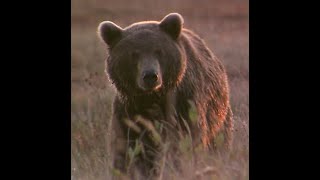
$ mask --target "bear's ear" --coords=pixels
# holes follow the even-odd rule
[[[181,15],[177,13],[170,13],[161,20],[159,25],[162,30],[168,34],[175,40],[178,38],[181,32],[184,21]]]
[[[123,29],[121,27],[110,21],[104,21],[100,23],[98,27],[98,33],[100,37],[107,45],[111,47],[115,45],[120,39],[121,38]]]

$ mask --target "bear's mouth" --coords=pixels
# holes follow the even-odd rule
[[[157,91],[161,88],[161,84],[156,85],[155,87],[149,88],[145,88],[144,91],[148,92]]]
[[[148,93],[156,92],[160,90],[162,86],[162,84],[160,83],[153,85],[148,85],[144,84],[138,87],[143,91],[143,92]]]

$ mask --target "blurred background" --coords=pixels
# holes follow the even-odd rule
[[[169,177],[187,179],[192,177],[192,172],[207,166],[213,167],[215,170],[202,178],[212,179],[249,179],[249,126],[249,4],[248,0],[155,0],[72,0],[71,13],[71,36],[72,40],[71,49],[71,83],[72,87],[71,112],[72,143],[71,147],[72,179],[108,179],[110,172],[108,166],[108,160],[106,143],[108,134],[106,130],[111,116],[111,105],[115,92],[104,73],[104,61],[107,56],[106,45],[101,42],[97,35],[97,27],[101,21],[113,21],[123,28],[135,22],[147,20],[160,20],[170,12],[179,12],[185,20],[184,27],[190,29],[203,38],[209,47],[225,66],[228,74],[231,93],[231,103],[234,114],[236,129],[233,150],[227,154],[215,157],[203,156],[203,167],[193,167],[186,165],[184,174],[174,174]]]

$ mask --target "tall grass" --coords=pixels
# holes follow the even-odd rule
[[[71,48],[72,52],[71,66],[72,64],[71,83],[72,87],[71,112],[72,143],[71,147],[72,179],[77,180],[109,179],[113,172],[110,168],[110,158],[107,152],[109,135],[107,129],[111,115],[111,106],[115,91],[114,87],[110,84],[104,73],[104,61],[106,57],[106,46],[97,38],[96,29],[99,22],[105,20],[112,20],[123,27],[137,21],[146,20],[159,20],[169,12],[180,12],[184,17],[186,27],[192,29],[202,37],[213,51],[223,62],[228,72],[231,95],[231,103],[235,121],[235,131],[233,147],[229,153],[220,152],[211,154],[198,149],[194,155],[190,149],[190,136],[184,136],[176,143],[180,152],[179,159],[181,163],[180,172],[173,167],[174,161],[170,156],[162,156],[167,158],[159,160],[160,174],[162,179],[243,179],[248,179],[249,168],[249,84],[248,77],[249,73],[248,64],[248,1],[240,0],[230,0],[218,1],[200,0],[196,2],[189,0],[178,0],[172,1],[166,0],[153,2],[140,0],[127,1],[121,0],[114,1],[106,0],[72,0],[72,41]],[[137,153],[138,149],[131,149],[131,158]],[[194,156],[197,156],[197,162],[194,161]],[[164,155],[170,151],[162,151]]]

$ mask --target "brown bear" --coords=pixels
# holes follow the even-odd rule
[[[121,27],[110,21],[101,22],[98,28],[99,35],[108,47],[109,56],[106,60],[106,72],[110,80],[118,91],[113,106],[113,116],[110,128],[112,139],[110,147],[114,153],[114,167],[124,171],[128,164],[128,148],[131,153],[137,149],[137,139],[145,144],[139,151],[143,151],[143,161],[139,162],[144,165],[143,171],[149,171],[145,168],[152,167],[155,160],[154,150],[158,147],[156,141],[150,135],[153,131],[152,125],[156,126],[156,121],[166,125],[166,131],[160,134],[160,139],[168,137],[170,133],[188,133],[192,135],[194,147],[200,144],[206,149],[215,149],[215,139],[220,131],[223,135],[225,147],[229,149],[232,141],[233,122],[232,111],[229,102],[229,90],[226,72],[221,62],[208,48],[204,41],[193,32],[183,27],[184,20],[179,13],[170,13],[160,21],[146,21],[135,23],[125,28]],[[192,119],[190,113],[193,104],[198,115],[196,120]]]

